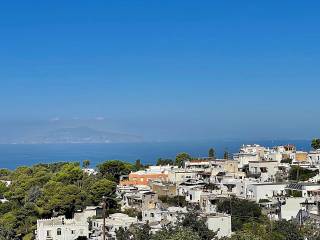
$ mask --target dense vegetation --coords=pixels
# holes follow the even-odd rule
[[[217,206],[217,210],[220,212],[224,213],[231,214],[232,218],[232,230],[234,231],[242,229],[242,228],[245,223],[252,222],[261,222],[263,218],[262,214],[261,209],[258,204],[245,200],[236,198],[233,198],[229,199],[224,199],[218,202]]]
[[[176,196],[172,197],[166,196],[159,196],[159,200],[163,203],[168,205],[169,206],[176,206],[185,207],[187,204],[185,197],[186,196]]]
[[[320,140],[318,137],[317,139],[313,139],[311,145],[312,148],[315,149],[315,150],[320,149]]]
[[[115,160],[104,162],[98,166],[98,175],[89,175],[83,172],[79,163],[68,163],[40,164],[30,167],[19,167],[14,171],[0,170],[0,180],[9,180],[13,183],[7,188],[4,183],[0,183],[0,196],[3,196],[10,201],[4,203],[0,203],[0,239],[31,239],[36,226],[36,220],[39,218],[48,218],[58,214],[64,214],[70,218],[76,210],[82,209],[89,205],[95,205],[101,202],[102,196],[107,195],[113,198],[117,182],[122,174],[128,174],[131,170],[136,170],[136,166],[131,164]],[[115,201],[110,200],[110,205],[113,210],[118,207]],[[88,161],[83,165],[88,166]]]
[[[160,158],[157,160],[157,164],[155,165],[160,166],[173,165],[176,163],[171,159],[166,159]]]
[[[215,149],[214,148],[210,148],[208,152],[208,157],[211,158],[215,159],[216,158]]]
[[[150,227],[147,223],[142,226],[136,226],[129,229],[124,229],[120,228],[117,232],[117,240],[125,240],[129,239],[138,240],[161,240],[165,239],[176,240],[207,240],[216,239],[216,233],[208,229],[204,220],[196,212],[192,211],[185,216],[186,217],[181,218],[175,226],[169,224],[160,231],[154,234],[150,234]]]
[[[319,173],[319,170],[312,170],[303,168],[299,166],[291,166],[291,168],[289,172],[289,180],[300,181],[306,181],[311,178],[315,176]]]
[[[266,221],[260,223],[255,221],[244,224],[241,230],[237,231],[233,236],[226,239],[231,240],[302,240],[307,238],[304,237],[308,237],[307,239],[313,239],[315,240],[319,238],[311,238],[311,234],[306,234],[300,230],[297,224],[291,221],[284,220],[272,222],[266,220]]]
[[[218,205],[218,211],[230,213],[232,216],[232,230],[236,232],[229,238],[225,238],[224,240],[301,240],[305,239],[312,240],[320,240],[320,233],[318,229],[311,227],[312,225],[299,226],[296,222],[284,220],[278,221],[270,221],[266,216],[262,214],[260,206],[254,202],[234,198],[232,199],[225,199],[220,201]]]
[[[157,166],[174,165],[181,167],[184,166],[185,162],[190,160],[193,158],[187,153],[183,152],[178,154],[177,155],[175,159],[175,160],[170,159],[166,159],[160,158],[157,160]]]

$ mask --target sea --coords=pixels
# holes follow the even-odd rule
[[[238,152],[240,147],[244,144],[251,144],[256,143],[268,147],[272,147],[278,145],[291,144],[295,144],[298,149],[306,151],[310,150],[310,140],[269,140],[259,141],[221,140],[208,140],[204,141],[182,142],[160,142],[138,143],[119,143],[97,144],[0,144],[0,168],[15,169],[21,166],[30,166],[41,163],[49,163],[70,161],[73,162],[81,162],[84,160],[89,159],[91,163],[91,168],[107,160],[117,159],[134,163],[139,158],[143,164],[155,164],[158,158],[170,158],[174,159],[177,153],[186,152],[195,157],[203,157],[207,156],[209,148],[214,147],[218,158],[223,156],[224,151],[228,151],[230,154]]]

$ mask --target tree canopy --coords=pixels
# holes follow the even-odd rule
[[[311,145],[312,148],[316,150],[319,149],[320,149],[320,139],[318,138],[314,139],[313,138]]]
[[[233,231],[240,230],[243,226],[244,224],[249,222],[252,221],[256,221],[260,222],[262,215],[261,209],[258,204],[255,203],[247,200],[235,198],[230,198],[232,199],[222,199],[217,205],[217,210],[220,212],[231,214],[232,220],[232,229]]]
[[[83,168],[88,168],[90,165],[90,160],[84,160],[83,163]]]
[[[53,164],[40,164],[29,167],[20,167],[13,171],[0,170],[0,180],[9,180],[13,182],[7,187],[4,183],[0,181],[0,196],[4,196],[9,202],[0,203],[0,240],[5,239],[33,239],[33,234],[36,227],[36,220],[40,218],[48,218],[60,214],[65,215],[69,218],[72,217],[75,211],[83,209],[87,206],[99,204],[103,195],[113,195],[117,183],[108,179],[104,174],[89,175],[81,170],[80,163],[57,163]],[[123,173],[127,166],[132,166],[124,163],[119,163],[121,171],[119,175]],[[119,206],[112,204],[113,210]],[[119,176],[115,173],[114,176]]]
[[[157,160],[157,164],[155,165],[159,166],[174,165],[174,161],[171,159],[166,159],[160,158]]]
[[[183,167],[185,162],[190,160],[192,159],[190,155],[187,153],[184,152],[180,153],[176,156],[175,163],[177,166],[182,167]]]
[[[113,177],[118,183],[120,179],[120,176],[124,175],[128,175],[130,172],[134,170],[134,165],[133,165],[129,163],[118,160],[108,160],[110,161],[106,161],[103,163],[98,165],[97,167],[100,174],[105,177],[109,175]]]
[[[299,166],[291,166],[291,169],[289,171],[289,180],[300,181],[306,181],[311,178],[317,175],[320,172],[317,170],[312,170],[303,168]]]
[[[215,152],[214,148],[210,148],[208,152],[208,157],[211,158],[215,159],[216,158],[215,153]]]

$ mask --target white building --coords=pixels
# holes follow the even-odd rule
[[[247,185],[246,194],[246,199],[253,200],[257,202],[262,199],[266,199],[270,198],[274,196],[280,195],[280,196],[285,194],[286,193],[285,189],[287,185],[287,183],[253,183]]]
[[[139,190],[141,191],[130,193],[125,193],[121,201],[121,209],[123,210],[127,209],[134,208],[139,210],[152,208],[156,208],[158,203],[158,195],[155,193],[151,191],[145,190]]]
[[[36,240],[74,240],[81,236],[85,237],[89,237],[89,225],[88,218],[96,216],[97,207],[89,207],[82,212],[76,212],[73,219],[68,219],[64,216],[55,217],[55,218],[37,220]]]
[[[82,171],[87,174],[90,175],[97,175],[98,173],[95,169],[91,168],[83,168]]]
[[[308,152],[308,159],[312,164],[316,165],[320,165],[320,149],[317,150]]]
[[[166,209],[158,209],[160,208],[155,209],[151,209],[142,211],[142,221],[145,222],[156,223],[160,223],[165,222],[165,223],[169,222],[173,224],[174,224],[178,221],[179,217],[180,217],[184,215],[188,212],[186,208],[178,207],[169,207]]]
[[[199,203],[200,201],[201,194],[203,193],[203,188],[195,187],[193,188],[191,188],[186,192],[185,197],[186,201],[190,203]]]
[[[275,176],[278,171],[278,167],[279,163],[276,161],[251,161],[253,162],[249,162],[249,173],[258,178],[263,182],[270,181],[268,182],[275,180]]]
[[[6,198],[0,196],[0,203],[4,203],[9,202]]]
[[[197,172],[201,172],[209,170],[211,167],[211,161],[207,159],[197,159],[195,160],[186,161],[185,164],[185,169],[189,171]]]
[[[138,223],[138,219],[133,217],[129,217],[128,215],[121,213],[113,213],[115,214],[110,214],[108,218],[106,218],[106,230],[108,234],[109,235],[113,238],[117,237],[116,236],[116,231],[120,228],[127,229],[132,225]],[[103,230],[103,219],[93,219],[92,222],[92,226],[94,233],[94,235],[99,236],[102,234]]]
[[[255,179],[248,178],[244,178],[242,179],[235,179],[231,180],[231,179],[227,181],[226,180],[222,181],[222,184],[226,185],[227,184],[231,184],[235,185],[234,189],[232,189],[232,193],[233,193],[239,198],[246,198],[247,188],[250,184],[260,183],[259,182],[259,181]]]
[[[72,240],[76,239],[81,236],[89,237],[89,222],[80,220],[76,217],[72,219],[66,219],[65,216],[54,217],[56,218],[46,219],[37,220],[36,240]]]
[[[263,159],[265,155],[265,154],[268,150],[264,147],[257,144],[252,144],[254,145],[243,145],[240,149],[240,153],[246,153],[257,154],[261,160],[262,159]]]
[[[283,202],[281,206],[281,217],[282,219],[291,220],[291,219],[296,217],[298,213],[301,208],[301,203],[305,202],[305,198],[299,197],[286,197]]]
[[[241,152],[233,155],[233,159],[238,162],[238,166],[239,168],[243,168],[244,166],[249,164],[249,162],[254,161],[260,161],[260,158],[258,154],[256,153],[245,153]]]
[[[280,152],[273,150],[271,151],[270,152],[266,154],[266,160],[271,161],[275,161],[279,163],[280,163],[283,158],[283,154]]]
[[[189,179],[193,179],[196,178],[197,174],[195,171],[193,171],[182,169],[173,169],[168,172],[168,181],[174,183],[179,184]]]
[[[231,217],[230,215],[222,214],[213,214],[207,216],[207,220],[206,223],[209,229],[213,231],[217,231],[217,237],[219,238],[226,237],[230,237],[232,232],[231,227]]]
[[[174,169],[178,169],[178,167],[177,166],[166,165],[162,166],[149,166],[147,169],[138,171],[134,173],[151,174],[162,174],[160,173],[168,174],[168,172]]]

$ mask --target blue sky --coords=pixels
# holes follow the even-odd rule
[[[9,1],[1,3],[0,14],[0,129],[3,136],[15,133],[26,134],[67,126],[89,126],[104,130],[137,134],[149,140],[229,139],[274,139],[285,138],[294,139],[309,138],[319,135],[319,123],[320,111],[318,107],[320,83],[320,27],[319,1],[158,1],[85,1]]]

